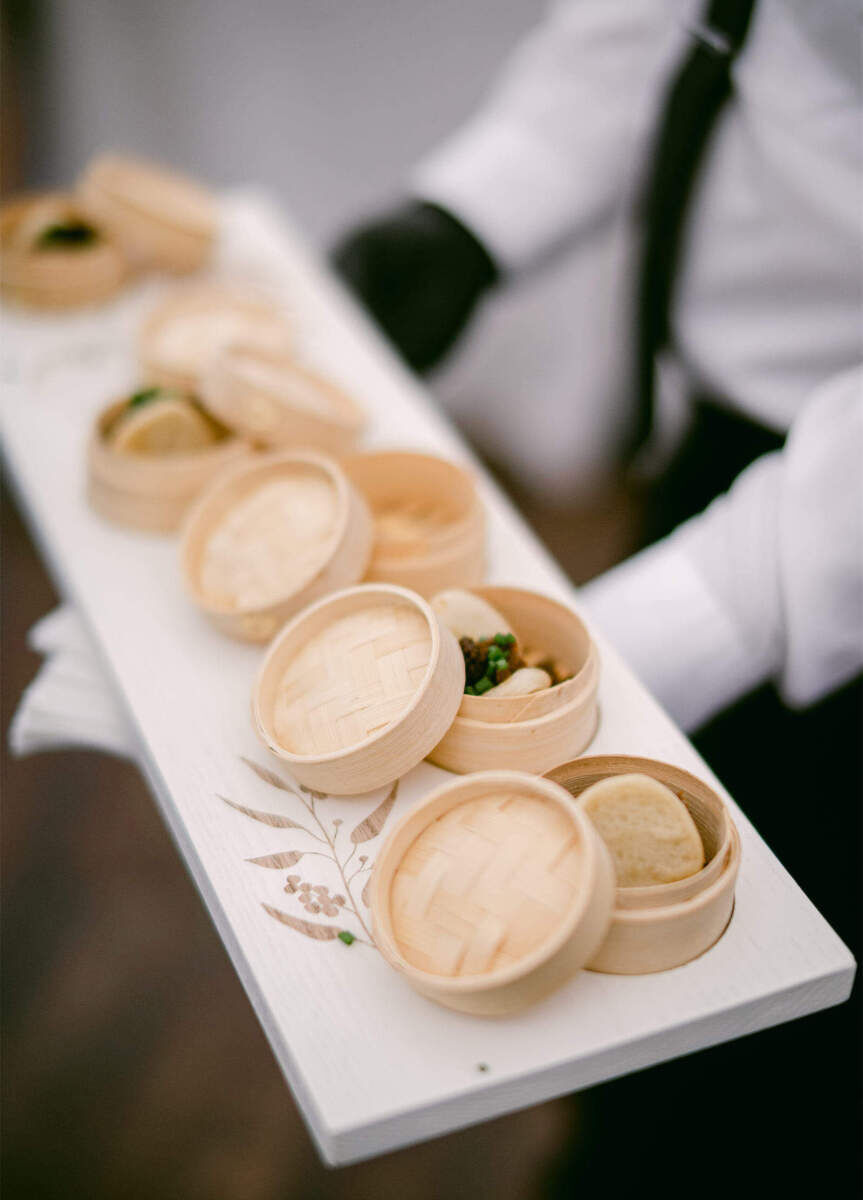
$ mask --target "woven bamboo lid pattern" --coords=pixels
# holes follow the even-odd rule
[[[144,160],[106,153],[90,163],[79,184],[79,192],[89,209],[110,229],[130,259],[142,266],[182,272],[195,269],[204,263],[212,250],[217,227],[217,208],[210,193],[186,176]]]
[[[395,780],[422,760],[453,718],[464,684],[464,664],[453,635],[442,629],[423,598],[405,589],[382,585],[365,585],[333,594],[298,615],[275,640],[261,669],[252,700],[255,728],[266,746],[287,764],[300,783],[337,794],[361,793]]]
[[[290,323],[274,302],[263,296],[243,288],[223,286],[185,287],[173,293],[149,315],[140,332],[139,351],[144,375],[154,382],[197,392],[202,378],[219,352],[234,342],[272,351],[287,351],[292,339]]]
[[[371,519],[365,505],[334,460],[312,453],[260,455],[216,479],[189,515],[183,534],[182,560],[187,589],[194,600],[224,632],[249,640],[268,640],[287,619],[313,600],[362,577],[371,551]]]
[[[0,210],[0,282],[5,297],[23,305],[45,308],[63,308],[81,306],[102,301],[114,294],[126,279],[128,269],[125,257],[107,230],[100,226],[72,194],[48,193],[11,201]],[[80,241],[67,240],[77,230]]]
[[[503,787],[452,809],[423,830],[405,854],[391,885],[392,932],[406,961],[419,968],[439,975],[460,976],[475,975],[512,965],[543,944],[564,919],[578,890],[579,850],[571,822],[561,809],[517,790]]]
[[[202,396],[209,410],[227,425],[260,444],[271,447],[314,447],[333,453],[344,453],[352,448],[365,423],[362,411],[354,399],[330,380],[298,362],[288,353],[241,345],[230,345],[217,354],[202,380]]]
[[[610,919],[614,883],[610,858],[594,829],[561,788],[517,771],[483,772],[445,785],[402,817],[379,854],[373,875],[372,904],[376,938],[382,953],[417,989],[446,1006],[488,1015],[512,1011],[542,997],[569,978],[599,947]]]

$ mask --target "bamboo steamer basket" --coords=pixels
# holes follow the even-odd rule
[[[565,788],[576,799],[591,785],[616,774],[642,773],[668,786],[685,803],[698,829],[705,851],[705,865],[698,873],[672,883],[616,889],[613,918],[605,942],[588,964],[590,970],[615,974],[648,974],[680,966],[708,950],[722,935],[731,918],[741,853],[739,836],[725,804],[715,792],[703,782],[682,769],[653,760],[626,756],[585,757],[550,771],[547,777]]]
[[[231,344],[218,353],[202,380],[201,389],[204,405],[222,422],[257,443],[271,448],[312,447],[337,455],[350,452],[362,431],[365,423],[363,412],[354,399],[328,379],[296,361],[288,352]]]
[[[295,617],[281,632],[268,651],[254,689],[252,705],[254,729],[266,747],[283,762],[301,784],[336,795],[360,794],[390,783],[418,765],[452,720],[464,686],[464,661],[454,636],[442,627],[426,601],[416,593],[394,585],[366,584],[332,594]]]
[[[119,247],[110,235],[94,221],[73,196],[62,193],[48,193],[11,201],[0,210],[0,286],[6,298],[23,306],[48,309],[65,309],[102,302],[116,293],[125,281],[128,271],[128,264]],[[81,220],[95,228],[98,236],[96,241],[87,246],[38,248],[35,243],[40,233],[52,225],[68,219]]]
[[[183,532],[181,555],[183,575],[188,595],[225,634],[247,641],[268,641],[289,618],[320,597],[361,580],[370,557],[373,525],[366,504],[333,459],[310,452],[258,455],[215,480],[190,511]]]
[[[411,588],[427,598],[448,587],[468,587],[481,582],[485,573],[485,514],[471,474],[455,464],[431,455],[399,451],[383,451],[352,456],[344,462],[347,472],[366,497],[375,518],[375,549],[367,577],[371,581],[391,582]]]
[[[531,591],[505,587],[480,587],[469,589],[486,600],[508,620],[522,648],[538,650],[567,665],[573,677],[556,686],[526,697],[463,696],[454,723],[428,757],[437,765],[461,774],[498,767],[542,774],[582,752],[594,736],[598,722],[597,698],[599,667],[598,652],[583,622],[573,611],[555,601]]]
[[[292,333],[289,321],[271,300],[246,288],[228,286],[204,285],[181,288],[174,292],[150,313],[142,326],[139,339],[139,356],[144,376],[154,382],[181,390],[199,392],[201,380],[218,354],[228,345],[239,342],[262,350],[287,351],[291,345]]]
[[[91,162],[80,181],[78,191],[87,208],[108,228],[129,259],[138,265],[180,274],[200,268],[212,254],[217,229],[217,208],[210,193],[185,176],[144,160],[106,153]]]
[[[194,500],[221,471],[251,455],[251,447],[241,439],[228,435],[211,446],[195,452],[155,456],[124,453],[112,448],[107,436],[116,419],[128,402],[126,398],[113,401],[97,418],[90,436],[87,452],[87,486],[89,502],[100,515],[120,525],[151,532],[168,533],[176,531]]]
[[[558,784],[519,772],[489,771],[445,784],[408,812],[393,829],[378,856],[372,877],[371,905],[376,943],[385,959],[425,996],[447,1007],[482,1016],[507,1015],[541,999],[571,978],[595,953],[608,931],[614,895],[614,875],[611,857],[591,822]]]

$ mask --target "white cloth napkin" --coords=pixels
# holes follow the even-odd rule
[[[25,690],[9,728],[9,745],[12,752],[20,756],[44,751],[68,748],[90,748],[133,759],[137,754],[135,734],[114,686],[104,671],[94,644],[78,614],[69,606],[63,605],[36,623],[28,633],[28,645],[46,659],[36,676]]]

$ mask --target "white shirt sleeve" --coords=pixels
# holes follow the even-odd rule
[[[832,378],[814,393],[792,426],[785,449],[759,459],[742,473],[729,492],[671,535],[588,585],[581,593],[588,611],[681,726],[689,731],[761,683],[773,678],[789,706],[808,706],[849,680],[863,669],[863,367]]]
[[[666,78],[687,44],[684,23],[694,6],[691,0],[570,0],[553,6],[546,21],[519,47],[482,110],[439,150],[417,168],[410,185],[414,193],[453,212],[481,239],[499,263],[509,270],[523,267],[564,238],[590,226],[630,199],[654,126]]]

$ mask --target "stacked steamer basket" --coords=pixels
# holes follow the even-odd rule
[[[131,453],[119,447],[115,439],[119,424],[133,402],[135,397],[115,400],[97,418],[88,446],[88,498],[94,509],[107,519],[125,526],[154,532],[169,533],[177,529],[193,501],[220,471],[249,455],[249,446],[222,427],[213,425],[213,440],[199,447],[162,453]]]
[[[79,194],[90,212],[112,233],[131,263],[143,268],[182,273],[198,269],[210,257],[217,231],[217,208],[210,194],[190,179],[144,160],[110,154],[101,156],[91,162],[79,182]]]
[[[113,401],[96,420],[88,448],[88,484],[90,501],[101,515],[122,524],[158,532],[172,532],[178,528],[193,501],[226,467],[250,455],[252,445],[225,424],[206,413],[200,390],[200,378],[225,345],[237,336],[266,348],[290,346],[293,336],[291,326],[279,308],[267,298],[238,288],[196,286],[172,295],[152,312],[142,329],[139,350],[144,387],[127,400]],[[159,417],[165,402],[191,406],[215,435],[194,448],[162,446],[155,450],[133,452],[115,436],[126,407],[145,398],[150,416]]]
[[[514,772],[482,772],[445,785],[407,812],[393,830],[377,858],[372,879],[371,904],[376,942],[386,960],[420,992],[444,1006],[483,1016],[504,1015],[539,1000],[572,977],[597,951],[609,926],[614,891],[614,876],[610,856],[594,827],[561,787],[546,780]]]
[[[269,649],[255,686],[252,705],[254,726],[261,739],[301,783],[318,790],[343,795],[363,793],[398,778],[417,765],[441,737],[454,716],[464,685],[464,664],[458,644],[418,594],[393,585],[366,584],[331,595],[300,613],[282,630]]]
[[[366,423],[362,410],[351,396],[332,381],[282,349],[246,345],[240,341],[227,346],[216,356],[201,380],[202,394],[208,410],[224,423],[252,441],[270,447],[311,446],[337,455],[352,450]]]
[[[73,191],[32,196],[8,202],[0,214],[0,280],[4,296],[18,304],[38,308],[71,308],[100,303],[113,296],[125,281],[142,271],[188,272],[204,265],[210,257],[217,237],[217,209],[209,193],[184,176],[143,160],[107,155],[92,161]]]
[[[680,966],[709,949],[725,931],[731,915],[740,851],[738,835],[723,804],[711,789],[687,773],[651,760],[622,758],[579,759],[541,778],[510,771],[481,772],[444,785],[401,817],[379,852],[372,877],[371,901],[375,938],[383,956],[416,990],[444,1006],[487,1017],[513,1012],[543,998],[582,968],[616,974],[650,973]],[[601,780],[637,771],[671,787],[693,816],[705,853],[705,866],[687,878],[649,887],[616,888],[614,862],[583,804],[573,799]]]
[[[235,286],[198,284],[179,288],[150,313],[141,330],[139,341],[139,358],[144,376],[151,382],[180,389],[199,390],[203,379],[220,353],[235,342],[242,342],[260,351],[289,351],[293,342],[293,333],[290,323],[271,299],[250,289]]]
[[[540,774],[582,752],[594,736],[598,720],[597,696],[599,669],[597,650],[583,622],[572,610],[542,595],[518,588],[482,587],[470,589],[500,612],[526,652],[539,651],[544,658],[555,660],[569,677],[554,686],[527,696],[464,695],[453,723],[430,757],[432,762],[453,772],[464,773],[498,767],[534,772]]]
[[[255,688],[253,703],[256,731],[267,748],[288,765],[299,780],[320,790],[355,794],[393,781],[424,758],[462,774],[501,765],[539,774],[581,750],[596,727],[597,654],[584,626],[571,610],[535,593],[503,588],[476,589],[515,617],[519,634],[569,665],[572,676],[544,693],[526,697],[465,696],[465,659],[453,633],[419,594],[397,585],[369,585],[330,595],[327,602],[298,614],[273,645]],[[390,684],[406,704],[428,662],[420,648],[437,646],[440,641],[448,664],[454,655],[459,687],[438,695],[426,731],[416,729],[416,712],[390,706]],[[308,719],[321,736],[313,745],[322,762],[307,760],[311,744],[275,722],[274,713],[286,695],[305,688],[324,699],[309,701],[313,715],[292,707],[292,724]],[[203,606],[200,586],[191,582],[201,574],[199,550],[187,550],[200,542],[212,522],[207,512],[219,489],[214,488],[199,504],[187,528],[185,574],[197,601]],[[352,706],[375,717],[368,734],[377,737],[370,774],[358,769]],[[418,640],[409,653],[420,656],[406,668],[402,641],[407,627],[416,629]],[[344,612],[359,607],[364,618],[344,620]],[[238,481],[253,474],[253,468],[241,468],[233,475]],[[342,745],[342,715],[352,734]],[[287,666],[301,652],[303,669]],[[372,632],[373,651],[365,638],[367,622]],[[332,688],[336,697],[331,707],[325,701]],[[379,712],[375,696],[388,701]],[[391,736],[398,752],[388,755]],[[410,726],[402,727],[402,718],[410,715]],[[313,634],[314,654],[306,646]],[[367,612],[374,597],[374,616]]]
[[[236,460],[250,459],[255,448],[308,446],[339,450],[352,447],[365,422],[358,404],[324,377],[298,364],[292,352],[294,337],[291,323],[270,297],[249,289],[222,285],[197,285],[174,292],[148,316],[140,335],[139,356],[147,391],[177,394],[203,413],[219,437],[192,453],[130,454],[117,447],[111,435],[123,410],[123,401],[115,401],[101,414],[94,427],[89,450],[89,487],[91,501],[100,513],[123,524],[159,531],[172,531],[180,525],[194,500]],[[258,628],[275,631],[271,620],[261,620]],[[337,576],[340,583],[355,582],[360,576]],[[356,554],[368,563],[358,544]]]
[[[102,302],[117,292],[126,278],[129,266],[118,244],[105,227],[100,225],[72,194],[53,193],[10,201],[0,212],[0,283],[4,297],[16,304],[41,309],[65,309]]]
[[[739,836],[725,804],[711,788],[684,770],[653,760],[624,756],[608,756],[579,759],[550,771],[547,777],[565,788],[576,799],[595,783],[620,775],[639,773],[666,785],[685,805],[694,821],[704,849],[705,865],[696,873],[676,881],[649,886],[617,888],[611,925],[604,943],[588,965],[591,970],[617,974],[643,974],[669,969],[690,961],[711,947],[724,932],[732,915],[735,885],[741,856]]]
[[[289,618],[313,600],[361,579],[372,552],[372,523],[366,504],[333,459],[310,452],[261,455],[220,476],[200,498],[190,513],[183,533],[182,566],[188,595],[224,633],[246,640],[267,642]]]
[[[383,451],[353,456],[345,461],[345,469],[367,500],[375,520],[375,547],[367,578],[371,581],[391,582],[414,590],[427,598],[442,589],[455,586],[468,587],[481,582],[485,573],[485,516],[472,475],[461,467],[432,455],[401,451]]]

